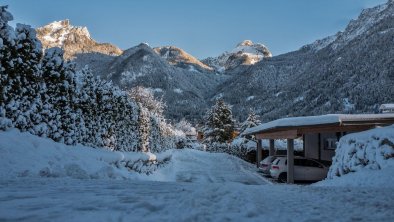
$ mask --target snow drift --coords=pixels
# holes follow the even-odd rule
[[[80,145],[72,146],[55,142],[51,139],[38,137],[26,132],[23,133],[16,129],[9,130],[0,132],[0,160],[1,164],[0,171],[0,178],[31,177],[68,177],[78,179],[100,179],[104,178],[113,179],[132,179],[141,177],[154,171],[171,158],[171,150],[160,154],[132,152],[113,152],[105,149],[93,148]]]
[[[177,182],[217,183],[232,182],[247,184],[262,184],[269,183],[256,173],[253,165],[231,155],[220,153],[212,153],[190,149],[174,150],[168,150],[159,154],[136,152],[128,152],[112,151],[102,148],[95,148],[79,145],[73,146],[55,142],[51,139],[39,137],[26,132],[21,132],[15,128],[5,131],[0,131],[0,178],[4,180],[19,178],[69,178],[86,180],[87,179],[124,179],[154,181]]]

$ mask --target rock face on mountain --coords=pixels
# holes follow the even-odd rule
[[[356,20],[351,21],[345,30],[332,36],[303,47],[297,51],[274,57],[268,60],[264,60],[253,66],[245,67],[239,73],[223,83],[217,89],[216,95],[220,95],[231,104],[238,104],[233,106],[233,113],[241,120],[251,107],[266,120],[290,116],[310,115],[332,113],[350,113],[375,112],[380,104],[394,102],[394,2],[390,0],[387,4],[364,10]]]
[[[213,72],[213,68],[208,66],[189,54],[187,53],[183,50],[174,46],[166,46],[162,47],[158,47],[152,49],[163,58],[167,60],[170,64],[180,68],[186,69],[190,71],[203,72]]]
[[[85,27],[80,27],[72,26],[68,20],[64,20],[62,21],[57,21],[44,26],[37,29],[37,36],[42,43],[44,49],[55,47],[60,47],[65,51],[64,55],[65,59],[70,59],[74,58],[76,54],[81,53],[91,53],[95,52],[107,55],[119,55],[123,52],[119,48],[111,44],[107,43],[98,43],[90,37],[89,30]]]
[[[232,51],[223,53],[223,54],[217,57],[210,57],[201,61],[214,68],[219,72],[226,72],[232,71],[241,66],[252,65],[260,61],[264,58],[268,58],[272,57],[272,55],[268,48],[262,44],[258,43],[254,43],[249,40],[245,40],[237,45]]]

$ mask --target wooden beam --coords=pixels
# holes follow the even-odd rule
[[[287,139],[287,183],[291,184],[294,183],[294,140],[292,139]]]
[[[275,145],[274,144],[275,140],[274,139],[270,139],[269,142],[269,156],[274,156],[275,154]]]
[[[256,134],[256,138],[259,139],[294,139],[298,137],[297,130],[288,130],[284,131],[280,131],[274,132],[262,133]]]

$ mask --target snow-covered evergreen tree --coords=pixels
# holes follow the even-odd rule
[[[246,129],[254,127],[261,124],[261,121],[259,119],[260,117],[251,109],[247,118],[242,124],[240,130],[240,135],[242,135],[243,131],[244,133]]]
[[[129,91],[129,96],[137,102],[140,111],[139,116],[139,146],[142,151],[147,151],[156,152],[167,149],[175,148],[175,144],[177,139],[174,131],[171,125],[166,123],[163,113],[164,113],[165,104],[160,100],[155,99],[153,93],[149,90],[145,88],[141,87],[136,87]]]
[[[12,27],[8,25],[8,22],[13,20],[13,16],[7,10],[7,6],[0,6],[0,129],[4,129],[8,128],[12,126],[12,120],[8,118],[10,114],[6,110],[6,104],[8,104],[8,101],[11,100],[9,93],[8,93],[11,87],[11,81],[9,76],[8,71],[12,68],[10,63],[12,55],[16,51],[15,42],[16,36]]]
[[[259,119],[259,116],[255,114],[254,110],[250,110],[249,114],[247,119],[242,123],[239,136],[233,140],[229,148],[230,149],[230,153],[243,159],[248,160],[247,157],[248,152],[256,148],[256,142],[254,136],[250,135],[247,136],[243,135],[246,129],[257,126],[261,123]]]
[[[49,115],[49,119],[51,130],[51,135],[50,137],[59,142],[63,142],[67,144],[75,144],[77,141],[77,131],[76,120],[77,116],[75,107],[77,100],[77,96],[75,74],[74,67],[72,64],[68,63],[63,60],[63,51],[59,48],[55,47],[47,50],[42,62],[42,76],[45,85],[43,89],[44,96],[43,103],[45,107],[51,108],[54,113]]]
[[[233,133],[234,129],[234,121],[232,116],[232,112],[230,106],[225,103],[223,99],[218,99],[215,104],[207,113],[205,117],[206,125],[205,123],[204,133],[205,143],[217,142],[222,143],[229,142],[232,138]]]
[[[9,26],[7,22],[13,19],[11,14],[5,10],[8,8],[3,6],[0,10],[0,41],[1,75],[0,80],[1,84],[1,96],[0,94],[1,113],[3,120],[11,121],[13,125],[24,131],[33,129],[34,125],[40,122],[39,115],[37,115],[40,104],[40,100],[38,96],[40,72],[39,71],[39,64],[41,57],[41,45],[35,36],[35,30],[26,25],[17,24],[16,30]]]
[[[129,96],[138,103],[139,103],[144,107],[150,112],[154,114],[158,117],[160,118],[164,118],[163,113],[164,113],[165,105],[161,99],[160,100],[156,99],[152,92],[148,89],[141,86],[139,86],[132,88],[129,92]]]

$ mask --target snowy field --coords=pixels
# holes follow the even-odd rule
[[[0,160],[2,164],[0,170],[0,221],[394,221],[394,183],[384,185],[351,183],[352,175],[335,179],[349,181],[332,185],[333,179],[309,186],[272,184],[256,173],[254,166],[234,157],[224,154],[211,154],[194,150],[174,150],[160,156],[152,155],[115,153],[83,147],[71,147],[13,130],[6,132],[0,132]],[[127,163],[138,161],[138,159],[155,159],[159,162],[165,159],[171,159],[156,167],[148,166],[147,170],[156,170],[150,175],[140,174],[126,167]],[[384,177],[394,178],[393,169],[386,167]],[[65,153],[69,149],[69,154]]]

